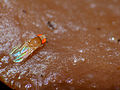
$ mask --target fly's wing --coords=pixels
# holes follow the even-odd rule
[[[27,43],[24,43],[22,46],[20,45],[14,48],[13,49],[10,54],[11,58],[12,56],[13,62],[20,62],[27,58],[31,53],[32,52],[30,48]]]

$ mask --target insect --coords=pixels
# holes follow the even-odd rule
[[[43,46],[46,42],[47,40],[46,41],[46,36],[41,34],[40,34],[35,37],[29,40],[21,45],[19,45],[13,48],[10,53],[10,56],[14,63],[15,62],[22,62],[24,60],[38,48]]]

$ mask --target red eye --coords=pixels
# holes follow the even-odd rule
[[[41,34],[36,35],[39,36],[39,37],[43,35]]]
[[[41,38],[42,42],[42,44],[43,44],[47,41],[45,36],[43,34],[39,34],[36,36],[39,36]]]
[[[42,41],[42,45],[43,44],[46,42],[46,38],[45,37]]]

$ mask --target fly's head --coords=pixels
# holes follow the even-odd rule
[[[43,45],[44,44],[47,42],[46,36],[42,34],[38,34],[37,36],[41,39]]]

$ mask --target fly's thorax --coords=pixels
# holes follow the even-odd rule
[[[33,48],[37,47],[36,48],[42,45],[42,42],[40,38],[38,37],[36,37],[32,39],[28,42],[28,46],[31,47],[35,47]]]

